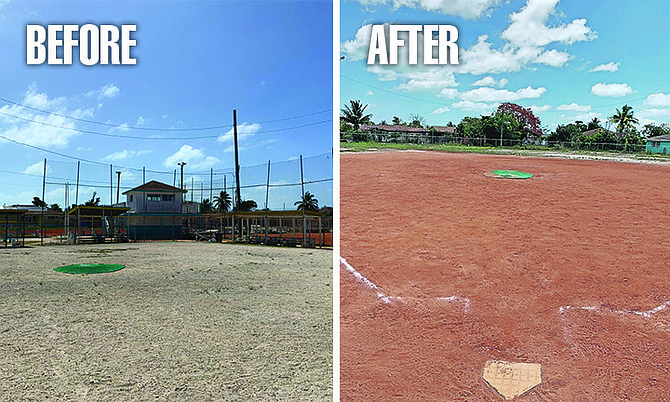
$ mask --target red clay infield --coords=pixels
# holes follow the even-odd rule
[[[542,364],[542,384],[517,399],[523,401],[670,401],[670,302],[670,253],[670,165],[427,152],[388,152],[341,155],[341,255],[369,284],[341,263],[341,399],[354,401],[419,400],[495,401],[503,399],[480,378],[487,359]],[[484,173],[499,169],[519,170],[536,176],[526,180],[487,178]]]

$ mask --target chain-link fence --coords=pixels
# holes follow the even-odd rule
[[[87,161],[48,159],[45,177],[42,167],[19,172],[0,169],[4,178],[1,191],[10,193],[12,186],[32,189],[20,192],[22,202],[13,207],[27,210],[20,218],[12,215],[0,224],[0,235],[6,238],[45,237],[58,237],[58,241],[64,241],[71,229],[65,217],[68,211],[79,205],[102,206],[124,206],[126,199],[124,193],[151,181],[155,181],[186,190],[183,200],[186,205],[182,211],[175,211],[202,215],[209,212],[208,207],[213,207],[215,198],[220,196],[222,191],[227,192],[231,200],[230,210],[234,208],[237,200],[235,170],[231,168],[190,169],[188,164],[184,166],[183,179],[181,169],[161,170],[141,168]],[[240,200],[253,201],[251,210],[295,211],[303,200],[303,194],[309,193],[315,201],[311,205],[321,208],[333,205],[333,168],[332,151],[319,155],[252,166],[239,167]],[[90,233],[104,229],[104,221],[91,220],[89,227],[77,227]],[[332,216],[324,229],[332,233]],[[44,209],[34,201],[41,201],[47,205]]]
[[[557,148],[592,151],[634,152],[638,153],[646,151],[646,144],[627,143],[625,139],[621,142],[614,143],[594,142],[586,140],[574,141],[549,141],[543,138],[537,139],[477,138],[471,138],[460,136],[446,136],[439,133],[414,133],[392,132],[373,133],[365,132],[341,132],[340,137],[340,142],[367,142],[393,144],[409,144],[430,145],[434,144],[475,146],[484,147],[509,147],[532,148],[536,147]]]

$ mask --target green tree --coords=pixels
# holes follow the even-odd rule
[[[63,212],[62,208],[56,203],[53,203],[49,208],[57,212]]]
[[[581,130],[579,126],[571,123],[566,125],[558,125],[555,131],[550,134],[547,138],[548,141],[555,141],[566,142],[571,141],[576,138],[581,134]]]
[[[44,207],[46,208],[48,206],[46,202],[42,201],[39,197],[34,197],[32,201],[32,204],[37,207]]]
[[[670,125],[664,123],[659,125],[653,124],[646,124],[640,134],[642,138],[648,138],[665,135],[670,134]]]
[[[392,124],[395,125],[399,125],[403,124],[402,121],[398,116],[394,116],[392,120]]]
[[[306,192],[300,201],[296,201],[293,205],[297,205],[297,210],[311,211],[315,212],[319,210],[318,201],[310,192]]]
[[[200,211],[203,213],[208,213],[212,212],[213,208],[213,205],[211,201],[207,198],[202,201],[200,205]]]
[[[410,114],[409,117],[409,122],[410,120],[409,126],[412,127],[418,128],[422,128],[426,125],[426,121],[425,118],[417,114]]]
[[[464,137],[471,138],[479,138],[483,136],[482,122],[482,118],[473,117],[465,116],[456,128],[456,132],[460,135]]]
[[[617,132],[619,138],[635,133],[636,131],[635,125],[639,123],[638,119],[634,117],[634,113],[631,106],[624,105],[621,110],[617,109],[614,115],[609,118],[612,123],[616,124]]]
[[[348,123],[341,117],[340,120],[340,132],[350,132],[354,131],[354,126]]]
[[[96,199],[97,192],[94,192],[91,199],[85,202],[84,206],[99,206],[100,201],[100,197],[97,197]]]
[[[365,114],[364,112],[368,105],[364,105],[358,100],[351,100],[349,105],[345,105],[341,110],[342,114],[341,119],[353,126],[355,130],[359,129],[361,124],[371,124],[371,114]]]
[[[591,130],[600,128],[600,120],[596,117],[595,117],[588,123],[587,130]]]
[[[214,203],[213,205],[217,212],[224,213],[229,212],[231,207],[232,201],[230,195],[226,191],[222,191],[218,194],[213,197]]]
[[[235,206],[234,210],[238,212],[242,212],[251,211],[255,210],[257,207],[257,203],[253,200],[245,200]]]

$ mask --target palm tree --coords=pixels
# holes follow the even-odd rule
[[[213,205],[211,201],[207,198],[208,199],[204,199],[201,203],[201,212],[204,213],[208,213],[212,211],[213,207]]]
[[[609,118],[610,122],[617,124],[617,132],[619,135],[621,137],[635,130],[634,124],[635,126],[639,123],[638,119],[633,116],[632,106],[624,105],[621,111],[617,108],[615,114]]]
[[[368,105],[363,106],[359,99],[355,101],[351,100],[350,102],[350,106],[345,105],[345,106],[341,111],[343,115],[341,116],[342,120],[353,125],[354,129],[358,130],[361,124],[371,124],[371,114],[363,114]]]
[[[217,212],[221,212],[225,213],[229,211],[232,203],[230,195],[225,191],[221,191],[219,195],[213,197],[214,202],[213,205]]]
[[[300,201],[296,201],[293,205],[297,205],[297,210],[311,211],[315,212],[318,211],[318,201],[310,192],[306,192]]]

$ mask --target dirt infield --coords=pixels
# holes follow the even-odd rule
[[[341,395],[343,400],[434,400],[491,401],[503,399],[480,378],[487,360],[501,360],[542,364],[543,383],[518,399],[526,401],[559,401],[670,400],[670,289],[670,166],[614,162],[428,152],[341,154],[341,253],[349,265],[341,264]],[[513,180],[484,177],[484,173],[500,168],[533,173],[533,179]]]
[[[55,246],[18,249],[0,249],[0,401],[36,400],[91,401],[167,401],[332,400],[332,251],[186,242],[156,242],[86,246]],[[52,271],[55,266],[95,262],[119,263],[127,266],[118,272],[90,275],[73,275]]]

